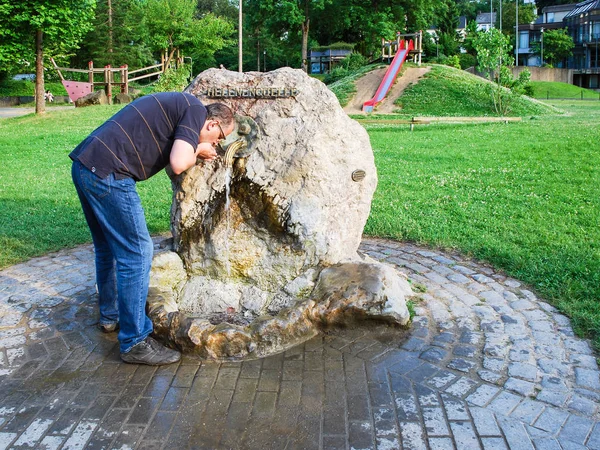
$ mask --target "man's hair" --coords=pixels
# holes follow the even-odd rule
[[[216,120],[220,122],[223,126],[228,126],[232,123],[234,119],[233,112],[228,106],[222,103],[214,103],[206,105],[207,113],[207,119]]]

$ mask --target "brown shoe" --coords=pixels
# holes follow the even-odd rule
[[[112,333],[118,331],[120,327],[118,322],[114,322],[116,323],[106,324],[98,324],[98,329],[99,329],[104,333]]]
[[[181,354],[177,351],[166,347],[151,337],[149,335],[145,340],[140,342],[132,347],[128,352],[120,354],[122,360],[127,363],[153,365],[165,365],[174,363],[180,360]]]

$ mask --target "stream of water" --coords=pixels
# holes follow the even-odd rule
[[[231,275],[230,254],[229,244],[230,236],[231,220],[230,199],[232,172],[231,167],[227,167],[225,175],[226,201],[225,199],[226,225],[225,250],[226,269],[228,277],[232,276]]]

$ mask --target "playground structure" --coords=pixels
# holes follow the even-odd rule
[[[405,60],[410,56],[415,64],[421,65],[422,45],[422,30],[421,32],[410,34],[397,34],[396,40],[392,41],[387,41],[382,38],[382,60],[392,60],[373,98],[364,103],[362,108],[363,112],[372,112],[376,105],[382,101],[389,91],[400,71]]]
[[[135,81],[155,76],[160,76],[169,67],[174,64],[176,68],[183,64],[183,59],[178,52],[176,58],[172,59],[170,64],[167,52],[164,52],[161,56],[161,63],[130,71],[126,64],[115,69],[109,65],[99,68],[94,68],[93,61],[88,62],[88,70],[59,67],[52,57],[51,62],[58,73],[71,101],[74,102],[78,99],[93,92],[95,87],[102,86],[107,96],[109,103],[112,103],[113,88],[117,88],[120,93],[129,93],[129,83]],[[88,75],[88,82],[66,80],[62,72],[79,73],[83,73]],[[95,81],[101,77],[101,81]]]

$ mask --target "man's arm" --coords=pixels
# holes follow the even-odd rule
[[[192,145],[185,141],[180,139],[176,139],[173,144],[170,155],[170,166],[175,175],[178,175],[195,165],[197,158],[200,158],[207,161],[212,161],[217,157],[217,153],[210,143],[199,143],[195,150]]]

